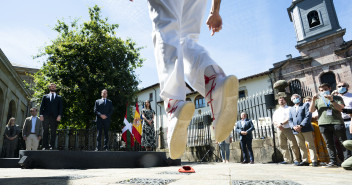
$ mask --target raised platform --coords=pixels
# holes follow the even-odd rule
[[[172,160],[166,157],[166,152],[153,152],[137,151],[133,152],[123,151],[106,151],[102,152],[86,151],[30,151],[22,150],[18,153],[20,154],[20,159],[19,164],[24,168],[34,168],[57,169],[81,169],[104,168],[140,168],[151,167],[164,166],[181,165],[181,160]]]
[[[0,168],[18,168],[22,167],[17,163],[19,162],[19,158],[0,158]]]

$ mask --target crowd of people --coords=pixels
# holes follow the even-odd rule
[[[288,164],[292,163],[296,166],[309,166],[318,167],[316,166],[333,167],[341,166],[352,171],[352,156],[351,158],[352,136],[351,118],[352,108],[352,93],[348,92],[349,84],[345,82],[338,82],[336,93],[331,93],[331,88],[329,84],[324,83],[319,86],[319,92],[312,97],[308,96],[303,99],[299,94],[293,94],[290,98],[294,106],[288,106],[285,97],[278,97],[278,106],[273,115],[273,123],[275,127],[279,142],[279,146],[283,155],[283,161],[279,164]],[[252,121],[248,119],[246,112],[241,112],[241,120],[237,122],[235,130],[240,136],[240,144],[243,155],[243,159],[242,163],[254,163],[254,159],[252,147],[252,132],[254,128]],[[231,143],[232,137],[231,134],[227,140],[219,143],[222,158],[223,162],[228,162],[229,158],[229,146],[228,141]],[[289,145],[292,151],[292,157],[289,149]],[[250,157],[248,161],[247,151]]]

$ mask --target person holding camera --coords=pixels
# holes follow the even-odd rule
[[[343,100],[345,105],[344,109],[349,110],[351,113],[352,111],[352,93],[348,92],[349,86],[349,84],[345,82],[339,82],[337,85],[337,90],[339,94],[338,95],[342,97]],[[350,114],[346,113],[343,110],[342,115],[342,117],[344,121],[346,132],[346,139],[348,140],[352,140],[352,135],[350,132],[351,117]],[[347,157],[348,157],[352,156],[352,151],[348,150],[347,153]]]
[[[319,93],[313,96],[309,111],[312,113],[316,110],[318,110],[319,120],[318,119],[319,129],[323,136],[323,137],[327,144],[328,154],[329,152],[330,162],[325,167],[337,167],[336,148],[334,141],[334,135],[341,144],[342,147],[342,143],[346,138],[345,127],[343,119],[341,115],[342,110],[345,105],[343,100],[340,96],[336,96],[330,95],[331,87],[328,83],[324,83],[319,86]],[[343,150],[344,159],[347,159],[347,151],[343,146]]]

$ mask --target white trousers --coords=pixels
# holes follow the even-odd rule
[[[222,69],[211,59],[207,51],[197,43],[200,33],[201,25],[204,24],[203,19],[207,4],[207,0],[149,0],[149,9],[150,17],[153,23],[153,30],[152,34],[154,46],[154,52],[156,60],[161,93],[160,95],[162,99],[166,100],[167,98],[179,100],[185,100],[186,94],[185,75],[191,86],[193,86],[204,98],[206,94],[205,89],[204,72],[207,67],[212,65],[216,73],[224,73]]]
[[[39,140],[37,135],[35,134],[31,134],[27,137],[26,144],[26,150],[37,150],[39,145]]]

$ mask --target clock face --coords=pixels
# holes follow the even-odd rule
[[[314,27],[318,25],[320,25],[320,21],[319,17],[318,12],[314,10],[314,11],[309,12],[307,16],[309,24],[310,29],[311,28]]]

